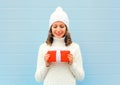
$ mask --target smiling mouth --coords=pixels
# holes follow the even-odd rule
[[[61,33],[56,33],[57,36],[61,36],[63,34]]]

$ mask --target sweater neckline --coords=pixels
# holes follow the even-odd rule
[[[53,37],[54,41],[57,41],[64,42],[64,36],[63,38],[59,38]]]
[[[65,45],[64,38],[66,37],[60,38],[53,37],[54,41],[53,39],[53,45],[56,46],[64,46]]]

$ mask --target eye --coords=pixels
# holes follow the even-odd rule
[[[64,25],[60,25],[60,28],[64,28],[66,26]]]
[[[57,28],[57,25],[54,25],[51,27],[56,28]]]

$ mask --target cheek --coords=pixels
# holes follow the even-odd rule
[[[65,29],[64,28],[63,33],[66,33],[67,30]]]
[[[57,31],[53,30],[51,32],[54,37],[56,33],[56,32]]]
[[[50,31],[52,32],[53,35],[55,32],[55,30]]]

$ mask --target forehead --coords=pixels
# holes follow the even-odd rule
[[[66,25],[64,23],[60,21],[57,21],[53,23],[53,25],[58,24]]]

